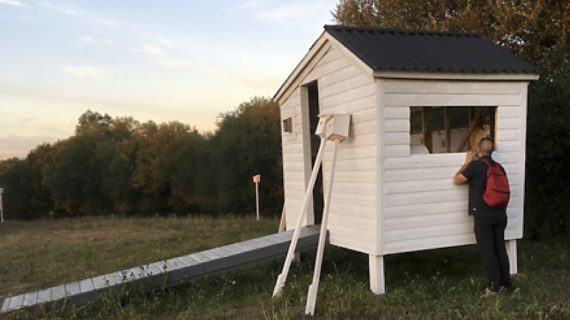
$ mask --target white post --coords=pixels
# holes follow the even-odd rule
[[[260,219],[259,197],[259,188],[260,178],[260,174],[256,174],[258,175],[253,176],[253,181],[255,185],[255,189],[256,205],[256,220],[259,221]]]
[[[0,188],[0,223],[4,223],[4,219],[3,204],[2,200],[3,188]]]
[[[512,276],[517,274],[518,272],[517,259],[517,253],[516,240],[507,240],[506,243],[508,258],[509,258],[510,274]]]
[[[370,288],[373,293],[377,295],[384,295],[385,293],[384,263],[383,256],[369,255],[369,270],[370,284]]]
[[[326,235],[328,227],[328,222],[334,177],[337,154],[337,146],[339,142],[335,141],[333,145],[333,152],[331,164],[329,171],[329,183],[327,188],[322,218],[318,245],[314,271],[312,283],[309,287],[305,312],[306,315],[314,315],[321,270],[322,263],[326,239]]]
[[[256,220],[258,221],[260,220],[259,203],[259,183],[255,183],[256,195]]]
[[[303,202],[302,208],[297,220],[296,225],[281,274],[279,275],[274,288],[273,297],[279,296],[286,281],[295,252],[296,247],[300,234],[300,232],[310,199],[312,198],[312,193],[321,163],[327,141],[327,140],[321,137],[321,142],[315,161],[313,169],[305,195]]]

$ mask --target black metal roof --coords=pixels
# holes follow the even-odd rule
[[[537,68],[504,49],[482,38],[476,34],[452,32],[414,31],[405,30],[360,28],[341,26],[327,25],[324,30],[336,39],[372,69],[376,71],[436,72],[471,73],[524,73],[537,74]]]

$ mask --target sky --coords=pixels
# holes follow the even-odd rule
[[[15,156],[22,157],[38,144],[57,141],[73,134],[78,117],[88,109],[116,116],[132,116],[138,120],[162,122],[176,120],[192,125],[204,132],[213,130],[218,113],[233,110],[238,104],[256,96],[272,96],[323,30],[323,25],[332,23],[331,11],[337,0],[172,0],[152,1],[130,0],[112,1],[108,0],[86,1],[0,0],[0,160]]]

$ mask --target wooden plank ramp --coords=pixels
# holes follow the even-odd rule
[[[286,255],[294,230],[287,231],[240,242],[136,267],[65,284],[41,290],[5,298],[1,306],[0,313],[16,310],[26,307],[32,307],[41,304],[65,299],[68,304],[83,305],[96,299],[98,294],[105,290],[119,290],[126,287],[147,292],[157,289],[164,285],[171,286],[206,275],[211,275],[273,259]],[[317,246],[320,225],[303,227],[297,247],[297,252],[308,250]]]

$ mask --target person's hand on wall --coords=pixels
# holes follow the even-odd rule
[[[459,185],[468,182],[468,179],[462,174],[463,172],[474,159],[475,155],[478,150],[473,151],[469,150],[466,154],[464,163],[462,165],[456,173],[452,179],[453,183]]]
[[[471,162],[472,161],[473,161],[475,154],[475,152],[470,150],[466,153],[465,162],[467,164]]]

